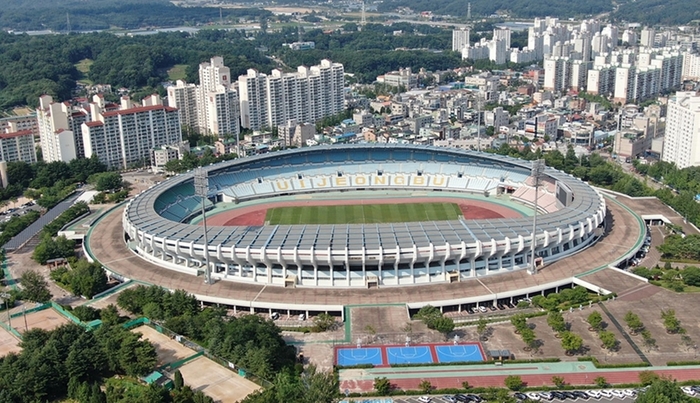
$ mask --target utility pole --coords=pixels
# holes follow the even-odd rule
[[[11,297],[10,293],[2,292],[1,294],[0,292],[0,297],[4,300],[6,308],[6,311],[8,315],[8,325],[11,329],[12,328],[11,321],[11,313],[9,309],[9,304],[8,302]]]
[[[532,230],[531,259],[530,274],[535,275],[537,271],[535,262],[536,254],[536,236],[537,224],[538,202],[538,189],[541,184],[541,179],[545,166],[545,162],[542,158],[537,160],[533,161],[531,175],[534,179],[535,194],[534,205],[533,225]]]

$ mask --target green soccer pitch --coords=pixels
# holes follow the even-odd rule
[[[372,204],[316,206],[281,207],[268,209],[266,215],[266,224],[273,225],[318,224],[347,224],[388,223],[426,221],[450,220],[455,219],[462,215],[460,207],[453,203],[407,203],[405,204]]]

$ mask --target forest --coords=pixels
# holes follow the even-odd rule
[[[31,36],[0,33],[0,110],[21,105],[36,107],[40,94],[51,94],[56,100],[71,99],[76,80],[87,79],[94,83],[111,84],[114,88],[124,87],[136,90],[147,87],[152,94],[168,77],[167,70],[176,65],[186,65],[187,82],[198,82],[198,65],[216,55],[222,55],[234,78],[245,73],[247,69],[253,68],[265,73],[278,66],[271,58],[256,48],[263,44],[269,49],[269,53],[278,55],[290,71],[300,65],[314,65],[327,58],[344,64],[346,72],[355,73],[361,82],[373,82],[377,75],[402,67],[425,68],[430,70],[454,68],[462,64],[461,56],[452,52],[437,53],[433,50],[394,50],[395,48],[418,49],[449,49],[451,39],[449,31],[427,26],[415,27],[408,24],[396,24],[392,26],[369,25],[362,31],[337,32],[325,34],[320,30],[313,30],[304,34],[304,40],[316,40],[317,49],[301,52],[288,50],[282,44],[298,40],[298,29],[290,27],[274,33],[259,33],[255,36],[247,36],[243,31],[203,30],[194,35],[178,32],[133,37],[117,36],[107,33]],[[85,76],[76,67],[83,59],[93,62]],[[393,36],[393,30],[404,30],[403,36]]]
[[[0,27],[4,29],[21,30],[43,30],[48,29],[58,32],[67,32],[69,21],[71,31],[105,30],[115,28],[128,29],[152,27],[195,26],[220,21],[219,8],[207,7],[178,7],[165,0],[124,0],[117,2],[109,0],[92,0],[88,2],[80,0],[4,0],[2,9],[0,9]],[[228,8],[222,10],[222,16],[225,22],[237,22],[242,18],[247,20],[265,18],[271,16],[272,12],[257,8]]]

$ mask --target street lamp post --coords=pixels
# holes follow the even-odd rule
[[[535,260],[536,256],[536,236],[537,224],[538,202],[538,190],[541,183],[541,179],[545,166],[545,162],[542,158],[537,160],[533,161],[531,175],[534,180],[535,193],[534,206],[531,252],[531,261],[530,274],[535,274],[537,273]]]
[[[203,168],[196,168],[194,174],[194,182],[195,194],[201,197],[201,211],[203,222],[203,234],[204,248],[203,248],[205,263],[205,284],[212,284],[210,262],[209,258],[207,229],[206,218],[206,206],[205,206],[208,195],[209,187],[207,171]]]

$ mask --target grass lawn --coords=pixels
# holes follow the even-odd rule
[[[79,81],[84,83],[88,85],[93,85],[92,81],[87,78],[87,74],[89,73],[90,68],[94,62],[92,59],[87,59],[87,58],[82,60],[75,64],[76,69],[81,73],[82,77],[80,77]]]
[[[178,80],[184,80],[186,77],[186,70],[188,66],[185,64],[177,64],[168,70],[167,72],[169,80],[175,81]]]
[[[459,205],[452,203],[410,203],[406,204],[384,204],[316,206],[283,207],[268,209],[265,220],[271,225],[317,224],[384,223],[448,220],[456,219],[462,215]]]

